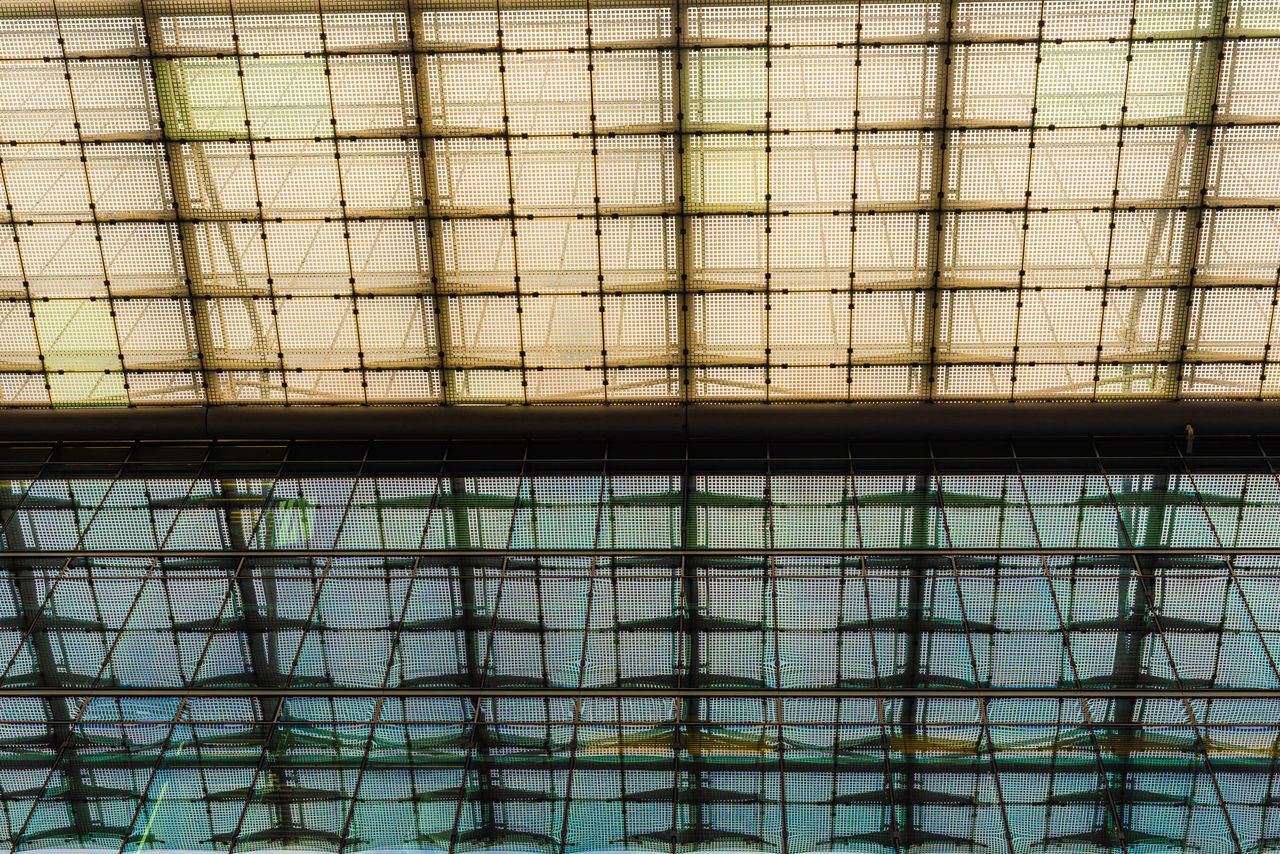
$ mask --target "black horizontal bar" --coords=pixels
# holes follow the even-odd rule
[[[746,439],[786,438],[963,439],[1076,436],[1181,436],[1190,424],[1198,435],[1247,435],[1280,433],[1280,403],[1255,401],[1159,402],[968,403],[734,404],[653,405],[417,406],[315,406],[235,405],[120,408],[0,409],[0,440],[269,439],[463,439],[502,440],[600,438],[662,439],[728,437]]]
[[[821,699],[829,700],[921,698],[926,699],[1102,699],[1280,700],[1280,688],[1193,687],[1179,688],[1157,687],[1117,688],[1095,687],[1038,687],[990,686],[889,688],[720,688],[700,685],[695,688],[645,687],[516,687],[400,686],[200,687],[165,686],[161,687],[121,686],[87,687],[24,686],[0,688],[4,697],[45,698],[53,697],[126,699],[147,698],[373,698],[584,699],[716,698],[721,699]]]
[[[139,15],[141,7],[137,0],[74,0],[60,5],[59,13],[64,18],[121,15]],[[467,0],[414,0],[407,6],[414,11],[446,11],[473,12],[478,5]],[[350,0],[350,12],[404,12],[406,3],[394,4],[386,0]],[[0,8],[0,16],[7,18],[30,18],[51,15],[43,6],[24,4],[3,4]],[[183,13],[189,15],[227,15],[227,6],[214,0],[194,0],[181,6]],[[254,13],[263,14],[298,13],[299,5],[291,0],[259,0],[250,7]],[[848,0],[773,0],[774,5],[781,7],[839,5]],[[515,9],[545,9],[545,0],[504,0],[504,7]],[[755,5],[759,0],[710,0],[702,4],[709,7],[724,8]],[[890,5],[898,0],[860,0],[870,6]],[[562,3],[562,8],[584,8],[586,0]],[[1188,27],[1188,32],[1195,33],[1200,31]]]
[[[883,780],[884,771],[985,778],[991,771],[985,753],[924,759],[919,752],[908,759],[868,751],[854,758],[844,755],[834,761],[829,754],[820,760],[794,759],[789,748],[782,758],[770,757],[768,773],[815,774],[829,781],[833,772],[843,775],[865,775]],[[544,755],[511,756],[493,764],[502,771],[526,770],[540,772],[565,769],[571,764],[588,771],[672,772],[673,767],[692,772],[743,772],[741,757],[707,758],[632,757],[625,759],[576,756],[565,755],[550,759]],[[393,760],[382,757],[366,761],[362,752],[349,758],[316,757],[299,761],[284,757],[275,765],[278,769],[303,772],[357,770],[362,766],[381,772],[416,772],[460,769],[466,760],[461,756],[426,755],[422,751]],[[1069,757],[1061,749],[1055,755],[1051,749],[1038,756],[1027,757],[1015,751],[998,751],[999,770],[1005,774],[1095,774],[1099,760],[1094,756]],[[163,755],[163,766],[170,771],[212,769],[253,770],[258,756],[230,756],[209,752],[202,755]],[[1128,758],[1130,773],[1175,774],[1187,777],[1207,775],[1202,761],[1192,754],[1183,754],[1181,760]],[[90,756],[84,767],[99,771],[155,768],[156,753],[138,752],[130,755]],[[1219,754],[1212,756],[1213,772],[1268,775],[1274,761],[1267,756],[1235,757]],[[0,758],[0,771],[19,772],[36,770],[47,772],[49,761],[38,757]],[[1103,762],[1110,764],[1114,756],[1103,753]]]
[[[1247,729],[1280,730],[1280,722],[1272,717],[1209,722],[1096,721],[1092,724],[1028,720],[1001,720],[999,728],[1050,729],[1058,731],[1096,731],[1138,729],[1152,732]],[[783,720],[784,726],[807,730],[846,730],[857,727],[880,728],[879,721],[871,720]],[[438,718],[379,720],[378,728],[401,729],[422,726],[469,726],[470,719]],[[760,720],[709,719],[695,720],[682,719],[681,727],[720,727],[749,728],[772,727],[772,723],[762,724]],[[628,731],[651,730],[656,724],[675,726],[653,719],[611,719],[601,722],[590,722],[593,727],[621,727]],[[915,724],[920,731],[941,731],[982,726],[978,720],[939,719]],[[222,719],[212,717],[180,722],[184,726],[212,731],[220,727],[245,727],[245,719]],[[322,723],[292,722],[305,727],[329,728],[370,727],[367,719],[326,718]],[[18,726],[46,726],[50,721],[46,718],[21,718],[0,716],[0,724]],[[110,726],[153,726],[168,720],[111,717]],[[538,718],[537,726],[571,728],[576,721],[572,718]],[[487,721],[491,726],[527,726],[529,721],[499,719]],[[902,724],[888,721],[884,726],[894,735],[900,733]],[[78,724],[74,719],[64,719],[55,723]]]
[[[1064,556],[1069,557],[1126,557],[1135,556],[1168,557],[1280,556],[1280,546],[1106,547],[1067,546],[1024,547],[967,546],[963,547],[890,547],[847,549],[819,547],[735,548],[541,548],[519,549],[448,548],[419,550],[371,548],[334,549],[329,548],[241,550],[233,549],[111,549],[89,550],[64,549],[4,551],[0,560],[7,560],[174,559],[302,558],[316,560],[357,558],[443,560],[451,559],[528,560],[560,557],[613,559],[632,558],[749,558],[828,557],[849,561],[862,557],[892,558],[989,556],[1004,557]]]

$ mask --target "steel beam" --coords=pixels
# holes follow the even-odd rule
[[[323,686],[307,685],[294,687],[154,686],[77,687],[73,686],[6,686],[4,696],[31,698],[67,697],[82,698],[374,698],[421,699],[425,698],[548,699],[633,699],[672,698],[849,700],[854,699],[1027,699],[1082,700],[1167,699],[1269,701],[1280,700],[1280,688],[1214,687],[1184,687],[1173,691],[1165,686],[1115,687],[1033,687],[978,685],[959,687],[925,686],[908,687],[806,688],[755,687],[749,688],[728,688],[703,685],[688,687],[570,687],[548,686],[516,687],[424,686]]]
[[[907,581],[906,619],[910,626],[903,672],[909,692],[903,699],[900,709],[899,722],[905,739],[913,740],[919,737],[918,725],[922,717],[920,685],[923,666],[928,660],[923,648],[926,640],[923,622],[929,570],[922,558],[913,558],[913,573]],[[915,480],[916,506],[912,509],[909,539],[914,548],[926,548],[929,542],[930,519],[931,475],[921,474]],[[903,795],[899,828],[908,836],[921,829],[915,813],[914,795],[917,774],[912,754],[905,757],[901,775]],[[910,844],[898,844],[897,848],[910,847]]]
[[[1192,317],[1195,298],[1196,261],[1200,254],[1201,235],[1208,212],[1204,205],[1211,184],[1210,173],[1213,167],[1210,149],[1213,139],[1224,55],[1226,51],[1225,36],[1229,19],[1228,0],[1213,0],[1211,24],[1213,31],[1211,39],[1200,43],[1200,54],[1188,85],[1186,113],[1194,115],[1203,108],[1208,124],[1187,128],[1181,133],[1190,151],[1190,189],[1185,200],[1196,208],[1189,212],[1181,235],[1179,265],[1175,273],[1184,279],[1177,289],[1170,341],[1171,351],[1165,389],[1172,397],[1183,396],[1188,351],[1193,343],[1193,330],[1197,323]],[[1170,164],[1171,175],[1180,165],[1176,160]]]
[[[701,611],[698,564],[684,557],[680,562],[680,610],[678,618],[678,642],[683,645],[682,671],[677,674],[677,687],[688,692],[682,699],[679,719],[673,731],[673,792],[701,793],[704,785],[704,775],[697,767],[681,766],[682,754],[679,739],[682,734],[690,739],[696,738],[701,728],[699,722],[704,718],[701,696],[697,694],[703,669]],[[689,497],[696,493],[696,479],[690,472],[687,457],[682,479],[683,485],[679,524],[681,544],[687,548],[696,544],[698,537],[697,507],[690,507]],[[700,831],[706,827],[701,803],[688,804],[689,812],[686,824]],[[677,798],[672,805],[673,828],[680,826],[678,811],[681,806]],[[672,854],[678,849],[677,838],[673,835],[670,842]],[[682,775],[690,782],[685,787]]]
[[[393,548],[220,550],[216,549],[177,549],[158,552],[165,559],[205,559],[213,561],[244,558],[293,559],[292,566],[310,559],[355,558],[453,561],[458,559],[523,560],[533,561],[553,557],[576,558],[666,558],[674,561],[687,556],[709,559],[728,559],[784,557],[826,557],[835,560],[860,557],[918,558],[1047,556],[1096,558],[1146,556],[1195,558],[1216,558],[1239,555],[1260,556],[1280,556],[1280,546],[1203,546],[1117,547],[1063,546],[1025,547],[974,546],[956,547],[889,547],[848,549],[835,547],[717,548],[529,548],[415,549]],[[158,556],[157,550],[108,548],[99,550],[53,548],[46,550],[8,552],[5,557],[25,560],[56,559],[60,560],[147,559]],[[727,567],[725,575],[751,573],[759,567]],[[870,577],[906,577],[901,571],[869,572]],[[650,577],[668,578],[671,573],[655,567]],[[787,577],[830,576],[823,572],[812,571]],[[1204,576],[1218,577],[1230,574],[1224,569],[1220,572],[1201,572]],[[216,573],[217,565],[210,565],[209,574]],[[124,577],[138,578],[136,571]]]
[[[202,407],[170,406],[119,408],[0,409],[0,441],[53,440],[413,439],[554,440],[589,438],[672,440],[688,438],[787,439],[986,439],[1081,436],[1179,437],[1190,424],[1198,436],[1280,434],[1280,403],[1253,401],[1094,403],[904,403],[645,406],[641,405],[449,406],[319,406],[237,405]]]
[[[1089,774],[1095,772],[1094,758],[1048,751],[1038,756],[1012,751],[1000,757],[1002,774]],[[166,769],[173,771],[226,769],[252,772],[259,756],[232,756],[211,753],[201,759],[192,755],[166,757]],[[456,770],[462,766],[460,756],[423,756],[407,753],[391,758],[378,758],[375,770],[382,772]],[[579,766],[593,771],[671,773],[677,762],[671,757],[644,755],[621,760],[616,757]],[[921,770],[933,775],[946,774],[982,777],[988,774],[986,765],[975,763],[973,755],[917,758]],[[860,775],[882,781],[886,764],[883,754],[869,752],[855,756],[836,754],[837,773],[845,777]],[[566,769],[571,757],[567,751],[554,755],[524,753],[502,760],[501,767],[506,771],[541,771]],[[287,769],[314,773],[318,771],[356,771],[365,760],[362,752],[340,757],[301,758],[285,763]],[[1214,764],[1219,773],[1269,774],[1270,757],[1218,755]],[[1144,757],[1134,760],[1134,774],[1191,774],[1185,756],[1175,757]],[[92,762],[92,768],[112,770],[148,769],[154,766],[155,755],[119,754]],[[742,773],[741,756],[720,759],[704,757],[680,759],[681,767],[693,767],[704,773]],[[781,768],[782,773],[828,776],[832,773],[832,760],[828,757],[821,762],[787,756]],[[0,760],[0,771],[15,772],[48,769],[48,760],[22,757]],[[904,762],[896,753],[887,762],[891,774],[900,773]]]
[[[1149,600],[1148,591],[1154,589],[1156,565],[1148,556],[1127,562],[1117,584],[1117,620],[1135,626],[1133,630],[1118,632],[1113,662],[1113,676],[1122,687],[1132,688],[1139,685],[1150,634],[1146,622],[1157,605]],[[1112,799],[1117,814],[1112,817],[1116,826],[1107,828],[1116,834],[1121,846],[1127,854],[1129,849],[1124,835],[1126,814],[1132,811],[1130,797],[1136,781],[1132,769],[1132,753],[1122,756],[1109,781],[1108,797]],[[1140,537],[1140,544],[1160,541],[1165,520],[1166,505],[1158,500],[1143,508],[1126,508],[1132,513],[1131,522],[1136,522],[1137,509],[1147,510],[1147,514]],[[1114,701],[1111,722],[1125,728],[1137,726],[1136,733],[1143,733],[1138,705],[1140,697],[1124,697]],[[1168,474],[1157,475],[1151,490],[1161,496],[1167,495],[1169,483]],[[1131,541],[1134,532],[1125,529],[1122,515],[1117,515],[1116,523],[1121,541]],[[1137,586],[1133,585],[1135,570],[1141,574]]]
[[[20,520],[15,518],[18,500],[7,483],[0,490],[0,529],[3,533],[3,543],[0,547],[0,554],[12,581],[23,626],[23,634],[28,640],[39,677],[46,684],[59,684],[62,680],[49,632],[39,630],[38,623],[44,603],[36,582],[36,561],[16,560],[9,556],[9,550],[24,550],[26,546]],[[90,836],[97,826],[89,809],[87,800],[73,795],[85,791],[86,781],[77,752],[77,734],[72,724],[75,702],[70,693],[44,696],[49,713],[48,721],[49,747],[53,752],[62,751],[59,767],[73,796],[66,800],[71,822],[70,828],[82,840]]]
[[[235,571],[234,581],[243,609],[244,631],[252,677],[259,688],[276,687],[283,681],[272,646],[272,633],[263,625],[277,617],[276,588],[274,575],[260,578],[263,599],[259,598],[252,569],[252,561],[247,560]],[[268,762],[264,769],[268,781],[266,789],[274,789],[284,785],[283,774],[276,765],[282,754],[282,744],[279,730],[272,724],[280,717],[282,697],[258,694],[262,717],[259,723],[264,732]],[[221,495],[234,500],[223,507],[224,521],[232,547],[248,550],[249,538],[233,501],[241,496],[233,482],[219,482]],[[292,828],[292,812],[287,803],[282,801],[275,804],[277,827]],[[269,514],[273,512],[269,507],[262,512]]]
[[[935,401],[938,392],[939,348],[943,343],[940,304],[942,297],[941,282],[944,270],[945,246],[945,202],[948,187],[946,173],[948,161],[947,144],[949,131],[951,74],[955,63],[954,49],[952,43],[954,20],[952,0],[942,0],[940,12],[940,36],[942,43],[938,46],[936,103],[937,107],[936,126],[934,133],[930,193],[932,208],[928,216],[928,251],[924,267],[928,280],[925,284],[922,327],[922,357],[921,398]]]
[[[495,844],[499,831],[493,796],[494,784],[491,757],[491,736],[483,705],[484,696],[476,694],[472,697],[474,709],[469,734],[472,746],[469,752],[468,773],[464,773],[457,800],[478,802],[481,815],[480,824],[484,830],[483,839],[490,845]],[[479,691],[485,686],[487,661],[485,627],[477,618],[478,605],[475,567],[467,560],[458,561],[458,590],[460,615],[463,625],[464,658],[469,688]],[[459,503],[452,503],[450,512],[455,542],[462,547],[468,547],[472,540],[467,508]],[[468,488],[464,478],[451,478],[450,490],[453,495],[465,494]],[[476,774],[476,797],[469,796],[469,778],[472,771]],[[457,827],[448,842],[449,851],[455,850],[457,843]]]

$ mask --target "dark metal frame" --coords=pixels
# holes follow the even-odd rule
[[[1195,436],[1280,434],[1280,403],[1252,401],[1159,401],[1098,403],[918,403],[681,405],[409,406],[278,406],[274,405],[120,408],[0,409],[0,441],[308,439],[315,440],[432,439],[523,441],[527,440],[732,438],[745,440],[838,438],[940,440],[1086,436],[1184,438],[1191,449]]]
[[[1102,701],[1117,711],[1081,726],[1093,741],[1093,756],[1053,758],[1053,772],[1097,776],[1112,817],[1080,832],[1135,845],[1142,837],[1125,837],[1137,775],[1160,770],[1160,763],[1107,746],[1105,740],[1143,739],[1143,728],[1178,733],[1178,740],[1203,744],[1202,733],[1217,729],[1189,710],[1186,722],[1152,724],[1133,714],[1135,703],[1154,700],[1274,702],[1280,688],[1224,686],[1152,683],[1135,678],[1144,647],[1164,640],[1150,591],[1161,558],[1202,559],[1206,576],[1235,578],[1231,555],[1280,555],[1280,547],[1161,546],[1159,515],[1148,519],[1147,530],[1108,548],[1042,546],[966,548],[927,535],[933,501],[945,512],[944,495],[931,491],[934,479],[947,473],[1092,472],[1123,482],[1134,471],[1153,485],[1142,493],[1156,507],[1170,475],[1242,470],[1273,479],[1280,448],[1273,439],[1177,434],[1092,441],[1083,437],[1002,442],[985,438],[945,442],[790,440],[783,442],[688,440],[406,442],[202,441],[0,444],[0,480],[91,478],[105,480],[176,476],[219,483],[224,497],[233,481],[331,475],[347,478],[415,475],[436,484],[432,512],[452,513],[454,540],[444,549],[279,547],[246,531],[231,504],[223,504],[227,548],[99,550],[85,544],[45,550],[17,541],[4,556],[20,582],[20,568],[40,559],[56,567],[94,566],[95,580],[124,572],[100,560],[127,555],[145,558],[157,574],[177,569],[229,583],[227,596],[240,595],[250,658],[238,684],[139,685],[59,684],[55,665],[37,683],[5,687],[7,696],[47,701],[56,760],[16,757],[0,768],[67,771],[82,761],[90,768],[169,769],[241,768],[253,771],[253,791],[277,813],[270,830],[250,832],[245,810],[229,835],[233,848],[261,833],[336,835],[305,823],[288,800],[302,765],[284,749],[291,724],[281,714],[291,698],[376,700],[370,734],[385,704],[425,698],[458,700],[464,712],[465,756],[380,758],[378,768],[462,770],[455,815],[475,810],[465,827],[456,819],[447,844],[501,843],[508,831],[494,804],[516,802],[521,793],[504,786],[503,772],[512,768],[573,773],[641,767],[672,772],[672,835],[634,834],[679,849],[703,835],[730,836],[706,817],[716,796],[712,775],[732,766],[682,748],[682,740],[726,722],[707,720],[707,699],[750,700],[777,707],[794,700],[901,702],[890,721],[881,710],[882,745],[857,756],[841,749],[815,760],[783,744],[748,760],[753,772],[857,774],[882,778],[893,813],[885,829],[869,833],[900,851],[929,838],[919,819],[938,773],[990,774],[995,786],[1007,774],[1046,770],[1034,759],[994,749],[985,705],[999,700]],[[782,560],[799,555],[822,555],[843,566],[860,566],[863,579],[887,573],[904,582],[910,651],[902,680],[808,688],[720,685],[702,666],[702,581],[710,574],[739,574],[769,584]],[[962,577],[972,561],[1013,555],[1039,556],[1044,577],[1054,577],[1047,555],[1107,556],[1107,578],[1127,578],[1132,596],[1118,595],[1116,667],[1106,684],[1082,679],[1052,687],[933,683],[923,677],[923,637],[937,632],[926,618],[926,575]],[[497,616],[479,617],[476,579],[549,578],[560,572],[541,559],[568,555],[591,558],[593,570],[622,560],[658,558],[652,578],[679,586],[675,632],[684,644],[676,682],[555,685],[543,673],[542,684],[486,684]],[[465,646],[459,684],[295,684],[291,669],[267,660],[274,580],[281,569],[312,570],[318,587],[338,556],[378,558],[369,578],[424,579],[453,568]],[[697,476],[708,473],[857,475],[867,471],[896,473],[918,493],[899,548],[791,548],[773,543],[761,548],[698,548]],[[622,550],[596,544],[580,549],[515,547],[477,548],[471,541],[464,502],[440,503],[440,489],[465,497],[472,476],[507,472],[533,488],[540,473],[604,476],[597,502],[604,513],[607,478],[634,470],[680,478],[678,547]],[[260,713],[253,730],[262,747],[251,759],[169,755],[86,760],[75,752],[77,724],[90,700],[180,699],[170,732],[189,704],[228,698],[250,698]],[[489,747],[494,699],[574,700],[573,731],[581,721],[581,700],[669,697],[680,711],[671,727],[672,755],[635,761],[580,753],[577,741],[510,762]],[[968,757],[937,759],[916,748],[944,725],[916,711],[928,700],[976,700],[984,733]],[[1210,746],[1186,753],[1182,772],[1213,783],[1223,773],[1267,774],[1273,757],[1235,755]],[[362,755],[325,758],[319,766],[355,775],[341,837],[348,837],[370,753],[368,743]],[[35,639],[41,603],[30,601],[20,629]],[[67,828],[83,838],[93,825],[74,813]],[[955,633],[972,640],[974,614],[963,614]],[[261,498],[264,531],[272,526],[270,495]],[[566,849],[567,818],[550,848]],[[512,519],[528,493],[521,491],[511,502]],[[134,825],[152,787],[146,783]],[[1250,578],[1276,573],[1259,567]]]

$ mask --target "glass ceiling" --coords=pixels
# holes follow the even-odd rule
[[[330,445],[10,446],[3,448],[0,746],[0,844],[23,850],[65,846],[115,849],[496,849],[564,854],[595,849],[821,851],[1267,851],[1280,842],[1275,773],[1280,733],[1280,492],[1275,443],[1246,445],[1242,462],[1167,453],[1120,462],[1087,442],[1076,460],[999,447],[980,464],[926,454],[865,465],[860,453],[799,459],[773,447],[755,461],[626,455],[550,465],[530,448],[475,464],[464,445],[430,450],[365,445],[344,456]]]
[[[1275,317],[1280,266],[1280,12],[1271,0],[956,0],[937,2],[543,0],[11,0],[0,11],[0,306],[0,404],[23,406],[213,403],[336,403],[1273,397],[1280,394]]]

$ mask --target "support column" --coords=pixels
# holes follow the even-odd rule
[[[75,732],[70,723],[74,717],[69,698],[61,696],[44,697],[49,715],[49,746],[56,753],[62,751],[59,766],[70,790],[66,802],[70,816],[70,829],[83,841],[98,827],[89,810],[84,794],[88,788],[78,758]],[[43,598],[37,587],[34,562],[26,559],[0,558],[6,566],[16,592],[22,630],[30,647],[41,685],[61,685],[63,680],[48,633],[39,627]],[[19,500],[7,483],[0,487],[0,530],[3,534],[3,551],[26,551],[28,547],[16,511]],[[15,847],[22,842],[14,839]],[[36,798],[46,797],[47,791]]]

